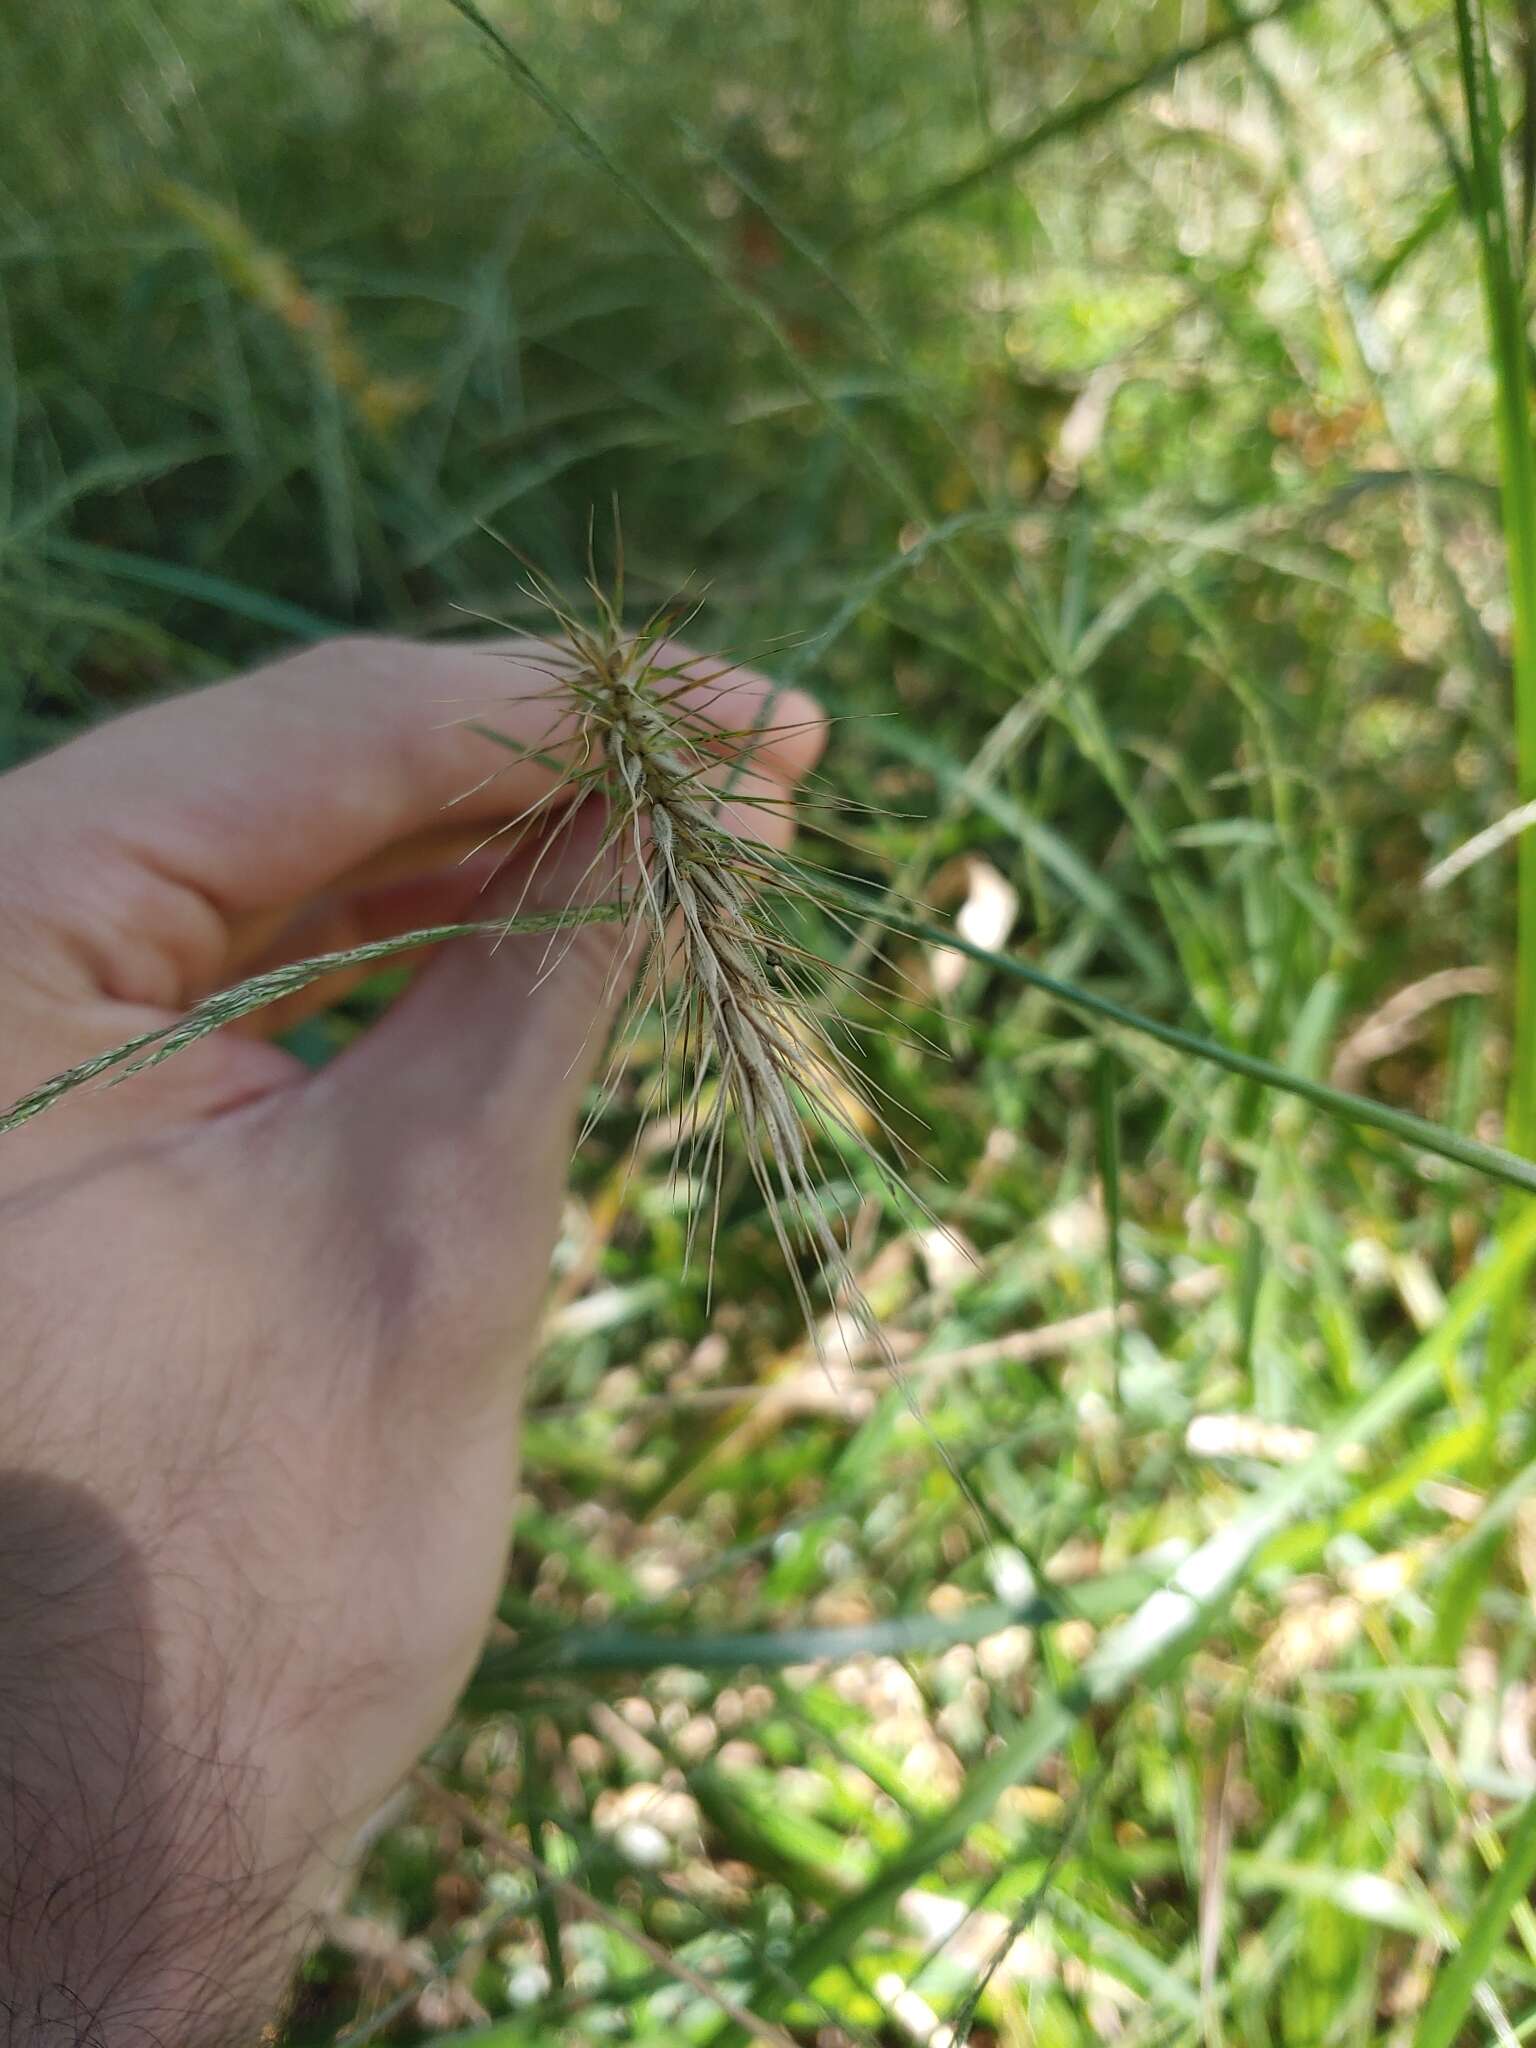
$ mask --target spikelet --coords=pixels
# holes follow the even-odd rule
[[[588,626],[536,572],[529,575],[528,593],[548,612],[559,637],[550,642],[551,737],[576,717],[574,759],[559,781],[510,830],[561,804],[573,818],[583,796],[601,796],[608,820],[591,868],[613,874],[642,933],[645,956],[632,999],[632,1021],[653,1003],[662,1021],[663,1071],[681,1069],[682,1120],[692,1179],[709,1191],[709,1254],[712,1259],[727,1128],[733,1120],[791,1279],[812,1346],[825,1365],[829,1341],[877,1357],[939,1457],[988,1545],[991,1526],[975,1493],[932,1427],[829,1222],[822,1194],[815,1134],[852,1143],[902,1203],[937,1224],[861,1126],[884,1127],[861,1076],[835,1044],[823,1019],[825,982],[839,971],[795,943],[775,909],[796,893],[844,923],[837,905],[817,897],[814,871],[777,858],[725,827],[720,804],[766,801],[742,796],[738,780],[775,726],[732,730],[707,715],[729,669],[669,658],[668,634],[687,621],[676,606],[662,607],[634,634],[622,627],[622,564],[611,596],[589,575],[597,621]],[[827,1291],[832,1315],[820,1318],[798,1260],[797,1237],[808,1248]],[[609,1079],[623,1066],[627,1033],[619,1031]],[[479,722],[476,730],[516,745]]]
[[[600,1104],[623,1063],[634,1024],[652,1006],[661,1019],[664,1075],[680,1075],[680,1115],[690,1179],[707,1190],[712,1241],[727,1128],[733,1121],[815,1339],[819,1325],[799,1265],[795,1238],[808,1247],[832,1296],[860,1323],[871,1323],[821,1197],[815,1133],[849,1142],[910,1200],[895,1170],[864,1134],[881,1122],[862,1080],[821,1019],[818,986],[837,970],[794,943],[782,914],[788,894],[815,898],[814,880],[726,827],[720,812],[727,801],[740,811],[772,800],[743,792],[740,781],[756,750],[785,730],[771,723],[771,700],[758,727],[732,730],[709,717],[730,666],[676,659],[666,637],[681,623],[678,606],[663,607],[634,632],[621,624],[622,581],[611,596],[590,579],[596,622],[582,621],[544,579],[530,571],[528,592],[550,616],[550,731],[575,719],[574,758],[557,785],[505,830],[521,830],[537,814],[601,796],[608,818],[593,866],[607,868],[640,930],[644,954],[627,1032],[621,1029]],[[475,729],[517,745],[478,721]]]

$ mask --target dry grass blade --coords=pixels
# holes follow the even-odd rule
[[[1360,1087],[1371,1065],[1412,1045],[1425,1016],[1439,1005],[1471,996],[1490,996],[1497,992],[1499,977],[1490,969],[1479,966],[1439,970],[1398,990],[1352,1031],[1336,1054],[1329,1077],[1335,1086],[1347,1089]]]
[[[596,905],[582,910],[425,927],[403,935],[292,962],[218,991],[173,1021],[122,1042],[54,1076],[11,1104],[0,1117],[0,1137],[36,1117],[63,1097],[110,1073],[114,1082],[154,1067],[207,1035],[296,993],[331,973],[384,962],[410,951],[461,938],[487,937],[498,943],[514,933],[548,930],[576,922],[612,921],[620,914],[617,905]]]

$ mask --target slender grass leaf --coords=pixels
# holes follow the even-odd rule
[[[1455,1953],[1444,1963],[1414,2036],[1414,2048],[1453,2048],[1477,1995],[1479,1985],[1505,1929],[1536,1876],[1536,1799],[1534,1795],[1521,1810],[1505,1844],[1503,1861],[1494,1874]]]
[[[997,175],[1016,168],[1051,143],[1092,126],[1120,106],[1173,76],[1182,68],[1245,38],[1265,23],[1299,11],[1308,0],[1279,0],[1266,11],[1248,19],[1225,23],[1200,40],[1168,51],[1138,72],[1095,94],[1072,102],[985,152],[977,161],[898,204],[879,219],[845,239],[843,248],[887,239],[927,214],[945,209]]]

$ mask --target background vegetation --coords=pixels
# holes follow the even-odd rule
[[[1511,628],[1536,585],[1523,291],[1536,155],[1528,11],[1488,22],[1509,137],[1497,134],[1471,5],[1015,0],[489,0],[479,26],[449,0],[10,0],[0,115],[0,758],[16,759],[104,711],[348,625],[459,635],[520,608],[504,535],[561,580],[578,576],[591,512],[618,494],[638,601],[704,586],[698,637],[809,681],[840,716],[828,778],[857,801],[826,857],[1091,996],[1438,1126],[1412,1145],[967,960],[870,929],[852,948],[884,993],[854,1020],[922,1195],[973,1257],[895,1212],[853,1155],[830,1191],[948,1464],[876,1364],[817,1367],[754,1189],[732,1185],[713,1286],[684,1257],[687,1201],[638,1070],[580,1156],[528,1426],[526,1478],[500,1632],[426,1786],[385,1817],[362,1883],[309,1965],[287,2041],[973,2044],[1507,2042],[1535,2033],[1536,1463],[1523,1289],[1534,1211],[1444,1150],[1501,1138],[1517,1020],[1516,857],[1506,846],[1433,887],[1435,865],[1536,788],[1535,702]],[[366,1015],[366,1000],[307,1036],[316,1059]]]

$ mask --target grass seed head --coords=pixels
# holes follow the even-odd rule
[[[689,1176],[718,1191],[728,1123],[733,1119],[811,1328],[818,1327],[793,1244],[801,1237],[835,1297],[858,1296],[844,1250],[828,1218],[816,1136],[846,1138],[895,1178],[860,1128],[880,1121],[856,1072],[835,1044],[823,1017],[813,960],[790,938],[780,914],[786,891],[814,897],[814,885],[724,825],[721,807],[728,801],[738,813],[773,804],[742,784],[755,752],[775,736],[770,698],[762,722],[748,730],[722,727],[709,719],[730,666],[677,658],[667,639],[684,617],[678,605],[657,610],[636,633],[623,629],[619,601],[592,581],[596,623],[580,619],[541,577],[528,586],[552,619],[552,715],[576,721],[571,764],[550,805],[599,794],[608,810],[601,852],[643,934],[644,964],[637,980],[637,1004],[653,1005],[661,1019],[665,1064],[679,1093]],[[610,1080],[621,1067],[629,1034],[621,1031]],[[712,1238],[718,1214],[718,1193],[707,1203]]]

